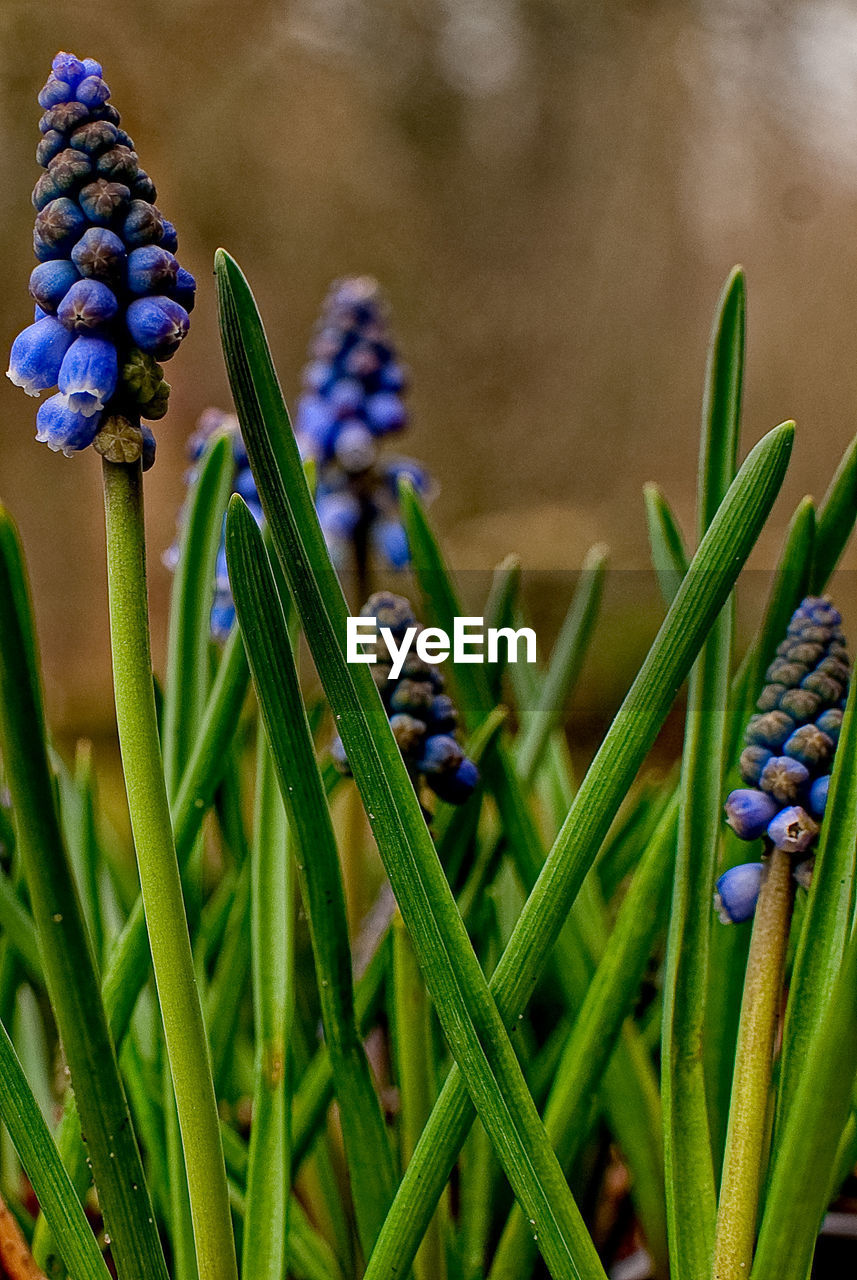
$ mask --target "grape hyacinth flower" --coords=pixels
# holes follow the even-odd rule
[[[370,668],[380,691],[393,733],[418,794],[424,784],[442,800],[455,805],[464,803],[473,793],[479,780],[478,768],[465,754],[456,736],[458,714],[454,702],[444,691],[444,679],[437,666],[423,661],[414,651],[410,652],[398,677],[391,678],[392,664],[383,642],[379,638],[376,663]],[[409,601],[389,592],[374,593],[361,610],[361,617],[376,618],[380,627],[387,627],[398,638],[410,627],[418,626]],[[350,770],[341,740],[336,736],[331,748],[332,757],[338,768],[348,776]]]
[[[194,431],[188,440],[186,450],[190,465],[185,475],[185,481],[189,486],[196,478],[198,464],[207,446],[217,436],[226,434],[231,440],[234,468],[231,492],[241,494],[260,527],[265,523],[255,481],[250,470],[247,452],[242,437],[237,416],[209,406],[200,416]],[[224,530],[216,563],[214,599],[211,614],[211,636],[218,641],[225,640],[231,630],[235,620],[235,609],[229,582],[225,548],[225,519]],[[179,555],[179,541],[177,537],[163,556],[164,564],[171,570],[175,570]],[[181,511],[178,521],[180,527],[184,518]]]
[[[380,459],[379,446],[385,437],[400,432],[409,421],[403,398],[408,379],[390,340],[387,312],[377,282],[369,277],[350,277],[336,281],[330,289],[309,349],[309,361],[303,370],[303,391],[297,406],[295,429],[302,455],[315,461],[317,468],[316,510],[334,563],[341,571],[354,567],[363,580],[370,551],[394,571],[406,567],[410,558],[407,539],[398,511],[398,482],[406,476],[419,494],[429,494],[429,476],[419,464],[407,458]]]
[[[160,362],[171,358],[188,332],[195,291],[193,276],[178,265],[176,230],[157,208],[155,184],[141,167],[131,137],[122,129],[99,63],[60,52],[38,100],[43,110],[36,159],[45,171],[34,186],[34,250],[38,262],[30,277],[30,291],[36,306],[35,322],[23,330],[12,345],[8,378],[32,397],[56,387],[56,393],[42,402],[37,413],[37,440],[68,455],[92,446],[110,461],[130,463],[142,458],[144,470],[154,463],[154,435],[141,420],[156,421],[166,414],[169,391]]]
[[[727,822],[741,840],[767,839],[771,845],[801,859],[800,883],[805,884],[812,852],[826,806],[830,774],[838,740],[850,678],[850,662],[841,629],[841,616],[827,598],[807,597],[793,615],[786,636],[766,674],[766,682],[747,727],[745,748],[740,759],[740,771],[746,786],[732,791],[725,803]],[[717,883],[718,907],[724,920],[748,919],[753,913],[741,914],[751,897],[749,886],[755,881],[757,898],[760,880],[755,869],[761,864],[751,863],[728,870]],[[736,896],[742,905],[732,910]]]

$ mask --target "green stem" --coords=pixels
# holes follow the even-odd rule
[[[149,639],[141,469],[103,462],[107,546],[108,583],[117,721],[129,808],[140,875],[142,895],[186,1161],[200,1280],[235,1280],[237,1270],[224,1163],[204,1024],[195,978],[163,772],[155,708]]]
[[[749,1274],[755,1238],[764,1144],[768,1125],[768,1104],[772,1072],[772,1064],[794,892],[791,861],[789,854],[775,847],[770,855],[767,874],[757,905],[743,995],[716,1232],[713,1274],[714,1280],[741,1280]]]

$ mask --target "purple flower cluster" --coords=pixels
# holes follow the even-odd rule
[[[159,420],[166,413],[169,391],[160,363],[173,355],[188,331],[196,281],[176,260],[177,236],[173,225],[157,210],[155,186],[140,165],[131,137],[123,130],[98,62],[59,52],[37,101],[43,109],[37,158],[44,171],[32,192],[35,209],[34,250],[38,262],[29,279],[36,321],[18,335],[12,347],[8,377],[32,397],[57,387],[37,411],[37,439],[68,455],[92,445],[112,461],[153,463],[155,443],[151,430],[140,422]]]
[[[406,535],[398,514],[397,482],[405,475],[423,495],[430,489],[426,471],[411,459],[380,460],[379,447],[383,439],[404,429],[408,419],[403,399],[407,378],[390,340],[387,312],[377,282],[367,277],[348,277],[332,284],[309,348],[310,359],[303,371],[303,392],[298,402],[295,429],[303,457],[313,459],[319,471],[315,505],[334,563],[343,571],[354,566],[361,572],[371,549],[391,568],[403,569],[410,559]]]
[[[458,714],[452,699],[445,693],[443,676],[437,666],[423,661],[412,649],[398,677],[392,678],[390,658],[382,641],[378,640],[377,661],[370,668],[380,691],[393,733],[418,794],[423,782],[441,799],[451,804],[461,804],[471,797],[479,780],[477,767],[465,754],[456,736]],[[379,628],[386,627],[399,640],[410,627],[418,626],[410,602],[389,592],[374,593],[361,610],[361,617],[376,617]],[[350,770],[341,740],[337,736],[330,751],[338,768],[348,775]]]
[[[793,615],[786,636],[766,674],[766,683],[757,702],[757,712],[748,723],[739,769],[746,785],[730,793],[725,806],[727,821],[740,839],[751,841],[764,837],[773,845],[796,857],[809,858],[826,805],[832,764],[839,736],[850,678],[850,662],[841,628],[841,615],[827,598],[807,597]],[[723,918],[733,922],[752,917],[763,875],[762,863],[752,863],[729,869],[717,883],[717,904]]]

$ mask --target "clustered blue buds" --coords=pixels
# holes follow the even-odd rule
[[[429,493],[429,476],[419,464],[409,459],[380,460],[378,446],[384,437],[401,431],[408,421],[403,396],[408,378],[390,341],[387,312],[377,282],[369,277],[349,277],[337,281],[331,286],[309,349],[310,358],[303,372],[303,391],[297,406],[295,429],[303,457],[314,459],[318,470],[316,500],[318,516],[334,563],[343,570],[353,567],[362,572],[371,549],[392,569],[404,569],[410,558],[406,534],[398,513],[398,482],[405,475],[420,494]]]
[[[32,192],[35,209],[34,250],[38,263],[30,276],[30,291],[35,303],[35,320],[13,342],[8,377],[32,397],[57,387],[37,411],[37,439],[68,455],[92,445],[112,462],[154,461],[155,439],[147,423],[164,417],[170,392],[160,362],[171,358],[187,333],[196,288],[193,276],[178,264],[176,230],[155,205],[156,191],[112,105],[99,62],[62,52],[53,59],[52,71],[37,100],[43,109],[36,159],[45,171]]]
[[[471,797],[479,780],[478,768],[465,754],[456,736],[458,714],[454,702],[444,691],[444,680],[438,666],[423,661],[412,648],[399,676],[391,678],[392,664],[383,642],[380,638],[376,652],[377,661],[369,667],[381,694],[393,733],[418,794],[423,782],[441,799],[451,804],[461,804]],[[410,602],[404,598],[385,591],[373,594],[361,610],[361,617],[376,617],[379,628],[386,627],[400,640],[409,627],[418,626]],[[337,736],[330,751],[338,769],[349,775],[350,770],[341,740]]]
[[[188,440],[186,450],[191,465],[184,478],[189,486],[196,479],[198,464],[207,446],[215,436],[226,435],[231,441],[234,468],[231,492],[240,494],[261,528],[264,519],[255,481],[250,470],[248,457],[237,417],[212,406],[200,414],[195,430]],[[235,618],[235,609],[229,581],[225,545],[225,521],[216,563],[214,600],[211,613],[211,629],[214,640],[224,640],[232,628]],[[179,547],[177,539],[163,556],[167,568],[175,569],[179,555]],[[179,526],[183,520],[183,512],[179,513]]]
[[[828,598],[807,597],[793,615],[786,636],[766,674],[765,685],[756,704],[757,712],[748,723],[739,769],[746,786],[733,791],[725,802],[727,822],[741,839],[750,841],[765,837],[774,846],[801,859],[799,883],[806,883],[809,862],[826,806],[832,764],[839,737],[850,678],[850,661],[842,632],[840,615]],[[718,880],[716,902],[722,919],[738,922],[752,917],[762,880],[762,864],[752,863],[730,869]]]

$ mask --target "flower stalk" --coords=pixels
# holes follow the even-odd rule
[[[790,853],[776,847],[771,851],[756,910],[742,1001],[724,1162],[716,1227],[713,1280],[738,1280],[749,1275],[755,1239],[764,1150],[769,1118],[769,1093],[795,887]]]
[[[110,619],[117,721],[125,781],[154,970],[185,1155],[200,1280],[236,1280],[237,1271],[225,1171],[206,1035],[195,977],[163,771],[156,716],[149,636],[141,467],[103,461]]]

